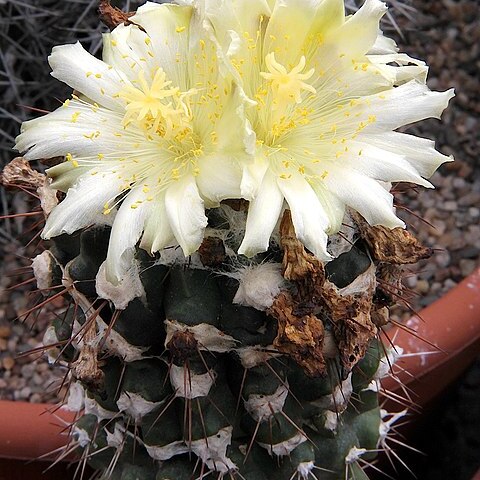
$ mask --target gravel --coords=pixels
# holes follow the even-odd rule
[[[454,154],[456,161],[441,167],[431,180],[437,189],[433,190],[399,187],[396,196],[399,214],[423,243],[435,249],[435,253],[431,259],[409,267],[405,277],[406,294],[415,311],[423,308],[447,292],[480,265],[480,167],[477,160],[480,154],[478,117],[480,113],[479,81],[478,76],[480,41],[480,30],[476,21],[480,15],[480,6],[476,0],[417,0],[403,3],[415,7],[416,12],[405,11],[407,16],[399,14],[395,16],[403,37],[393,31],[388,34],[395,36],[402,50],[415,57],[426,60],[430,67],[429,87],[441,91],[455,86],[457,95],[440,121],[431,119],[409,128],[407,132],[436,140],[438,149],[446,154]],[[4,290],[9,286],[27,279],[30,273],[8,277],[4,274],[27,265],[25,260],[18,256],[20,245],[16,239],[25,225],[16,220],[5,224],[0,230],[0,246],[4,251],[4,262],[0,269],[0,398],[41,402],[54,401],[62,396],[65,391],[55,392],[65,372],[57,367],[53,368],[37,355],[18,356],[23,352],[38,347],[50,317],[62,309],[60,304],[53,305],[33,323],[12,321],[26,309],[33,296],[27,294],[33,287],[28,285],[12,290]],[[94,51],[98,35],[90,38],[81,27],[93,24],[91,11],[76,27],[76,31],[51,30],[52,44],[66,42],[77,36],[83,36]],[[18,194],[13,199],[2,194],[2,205],[8,205],[9,213],[28,210],[28,202]],[[396,319],[407,319],[411,314],[407,309],[398,307],[393,314]],[[43,64],[45,85],[53,85],[47,66]],[[7,124],[0,125],[0,131],[12,131],[10,118]],[[12,143],[6,136],[2,152],[10,157],[6,145]],[[32,104],[45,106],[45,97],[39,96],[40,100]],[[26,257],[34,255],[31,248],[20,253]],[[27,114],[23,111],[15,116],[23,118]],[[43,45],[46,52],[52,47]],[[16,53],[9,47],[9,55]],[[15,100],[8,107],[14,108]]]
[[[63,388],[59,389],[65,370],[57,366],[50,366],[40,353],[25,354],[41,346],[43,334],[52,318],[62,310],[62,302],[52,302],[36,319],[34,314],[24,321],[14,320],[21,316],[34,304],[38,297],[38,293],[33,291],[28,285],[8,290],[6,288],[21,282],[32,276],[31,270],[8,276],[7,269],[11,272],[24,266],[25,261],[15,253],[17,245],[13,245],[5,250],[4,264],[0,269],[0,399],[9,400],[24,400],[32,402],[55,402],[65,394]]]

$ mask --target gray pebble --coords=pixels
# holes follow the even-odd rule
[[[456,211],[458,207],[457,206],[457,202],[452,200],[448,200],[450,201],[447,201],[442,204],[440,204],[441,208],[442,208],[447,211],[452,212]]]
[[[477,266],[477,262],[476,260],[468,259],[461,259],[459,262],[459,266],[463,277],[465,277],[471,274],[475,270]]]
[[[434,260],[437,265],[442,268],[448,267],[450,263],[450,255],[448,251],[438,251],[440,252],[436,252],[434,256]]]
[[[475,218],[475,219],[479,217],[480,215],[480,209],[476,207],[470,207],[468,210],[468,214],[471,218]]]

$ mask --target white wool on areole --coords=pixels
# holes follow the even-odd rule
[[[139,421],[146,415],[152,411],[164,402],[155,402],[149,401],[144,398],[139,394],[133,392],[123,391],[120,395],[119,399],[116,402],[120,412],[125,412],[132,417],[135,421]]]
[[[334,431],[336,430],[338,423],[339,417],[338,413],[330,410],[326,410],[325,413],[325,419],[324,428],[333,432]]]
[[[306,434],[300,431],[292,437],[276,444],[270,444],[259,442],[256,443],[260,446],[268,451],[270,455],[283,456],[288,456],[296,448],[307,440]]]
[[[231,444],[233,428],[232,426],[228,426],[221,429],[215,434],[205,438],[190,442],[191,451],[195,453],[211,470],[222,473],[237,469],[237,466],[227,456],[227,447]]]
[[[120,282],[116,285],[108,281],[106,275],[106,262],[103,262],[100,267],[96,277],[96,291],[99,297],[111,301],[117,310],[124,310],[132,300],[138,297],[144,297],[145,293],[139,274],[139,267],[137,262],[133,262],[130,268],[125,274]]]
[[[264,264],[253,265],[241,268],[231,275],[239,281],[239,286],[233,302],[244,306],[249,306],[257,309],[263,311],[272,306],[274,300],[285,286],[286,282],[282,274],[282,265],[278,263],[262,263]]]
[[[127,432],[125,427],[121,422],[116,422],[114,425],[113,433],[107,428],[104,429],[106,436],[106,441],[108,446],[114,448],[118,449],[122,449],[125,443],[125,439]]]
[[[208,395],[216,379],[216,374],[214,370],[211,370],[203,374],[195,374],[184,367],[171,364],[169,371],[170,381],[177,397],[192,399],[199,397],[204,397]]]
[[[354,445],[349,451],[345,458],[345,464],[351,464],[357,462],[360,457],[366,453],[367,453],[367,450],[363,448],[358,448]]]
[[[58,360],[60,349],[57,347],[51,345],[57,345],[59,342],[54,326],[50,325],[46,330],[43,337],[42,342],[44,347],[46,347],[45,353],[47,354],[47,360],[50,365],[54,365]]]
[[[265,363],[271,359],[281,356],[281,353],[275,353],[276,348],[272,345],[263,346],[257,345],[259,346],[250,346],[236,349],[236,354],[238,355],[242,365],[245,369],[249,369]]]
[[[285,402],[289,392],[288,383],[280,384],[274,393],[270,395],[258,394],[253,394],[249,395],[248,399],[244,400],[244,404],[245,408],[255,421],[260,422],[264,421],[272,417],[276,413],[281,412],[285,404]]]
[[[35,279],[37,283],[37,288],[42,291],[42,290],[46,290],[52,287],[52,272],[56,262],[53,256],[49,250],[45,250],[45,251],[35,257],[32,261],[31,265]]]
[[[85,391],[83,387],[80,382],[76,381],[71,383],[68,394],[68,398],[66,404],[61,407],[67,411],[74,412],[80,412],[84,409],[85,403]]]
[[[97,417],[99,421],[105,420],[109,420],[118,416],[118,412],[109,411],[101,406],[95,399],[90,397],[86,394],[84,401],[84,415],[88,415],[91,414]]]
[[[311,402],[312,405],[319,408],[330,410],[336,412],[341,412],[347,408],[350,398],[353,392],[352,377],[352,373],[350,372],[347,378],[335,387],[333,394],[323,396],[318,399]]]
[[[89,435],[87,431],[76,426],[73,427],[72,435],[73,437],[81,448],[84,448],[91,444],[91,440]]]
[[[163,461],[168,460],[173,457],[177,455],[181,455],[190,451],[189,447],[182,441],[176,441],[169,444],[162,446],[157,446],[144,444],[145,447],[149,455],[155,460]]]
[[[222,353],[230,351],[234,349],[238,342],[231,336],[224,333],[216,327],[206,323],[202,323],[192,326],[187,326],[175,320],[166,319],[165,322],[166,337],[165,344],[166,347],[176,332],[187,332],[191,333],[197,342],[199,350],[203,350]]]
[[[303,462],[299,464],[297,468],[297,472],[302,480],[306,480],[311,477],[311,473],[315,467],[315,465],[313,461],[308,461],[310,462]],[[315,476],[312,478],[316,478]]]

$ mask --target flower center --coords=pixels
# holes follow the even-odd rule
[[[303,90],[316,94],[315,88],[304,80],[309,80],[313,75],[315,70],[313,68],[305,73],[301,73],[304,69],[307,61],[303,55],[298,64],[288,72],[285,66],[276,61],[274,51],[265,56],[265,62],[268,72],[260,72],[261,76],[270,82],[275,96],[274,102],[274,107],[278,108],[282,105],[288,104],[294,101],[298,104],[302,102],[302,97],[301,95]]]
[[[146,136],[158,135],[167,139],[173,138],[185,129],[189,129],[191,118],[191,113],[188,98],[197,92],[194,88],[186,92],[180,92],[178,87],[171,87],[171,81],[166,81],[166,75],[162,68],[158,68],[153,76],[150,86],[145,78],[144,72],[140,71],[134,85],[128,85],[116,95],[126,101],[125,114],[122,124],[125,128],[133,123],[145,132]]]

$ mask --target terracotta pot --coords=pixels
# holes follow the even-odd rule
[[[65,432],[65,427],[74,420],[73,413],[63,411],[50,404],[39,404],[24,402],[0,401],[0,458],[5,458],[21,460],[29,460],[41,458],[46,460],[56,458],[54,451],[67,443],[68,438]]]
[[[400,346],[408,356],[399,359],[394,369],[398,377],[409,389],[416,404],[423,406],[435,397],[459,376],[480,352],[480,267],[443,297],[421,311],[419,315],[411,318],[406,325],[415,332],[415,336],[399,327],[388,330],[388,337],[393,340],[394,344]],[[400,390],[398,383],[388,377],[382,383],[386,389],[395,392]],[[420,352],[434,352],[426,354]],[[421,339],[427,339],[429,343]]]
[[[398,365],[410,373],[400,373],[399,377],[419,396],[415,401],[420,404],[425,404],[456,378],[479,352],[480,340],[480,268],[442,298],[422,311],[419,317],[413,317],[408,323],[417,333],[442,349],[445,353],[405,357],[400,360]],[[50,459],[55,458],[55,450],[68,442],[64,431],[66,424],[73,421],[73,414],[56,409],[53,405],[18,402],[0,401],[0,458],[21,459],[27,460],[39,458]],[[431,346],[401,329],[391,329],[387,334],[407,353],[415,353],[435,350]],[[397,391],[398,385],[389,379],[385,384],[389,390]],[[478,474],[474,480],[480,480]]]

